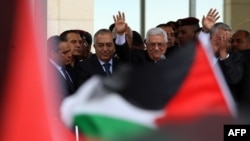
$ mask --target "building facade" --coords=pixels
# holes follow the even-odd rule
[[[237,30],[238,29],[244,29],[250,31],[250,14],[249,16],[250,10],[250,1],[248,0],[224,0],[224,22],[228,24],[232,27],[233,31]]]
[[[93,34],[93,16],[94,18],[93,12],[94,0],[47,0],[47,36],[55,35],[59,34],[65,30],[72,29],[78,29],[85,30]]]

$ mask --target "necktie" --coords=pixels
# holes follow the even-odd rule
[[[111,75],[110,68],[111,64],[109,63],[104,63],[103,65],[105,69],[105,72],[107,76]]]
[[[66,81],[67,84],[70,91],[73,92],[74,90],[74,86],[72,80],[69,75],[65,67],[62,67],[61,69],[65,77]]]

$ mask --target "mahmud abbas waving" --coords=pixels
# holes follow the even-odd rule
[[[131,50],[130,51],[128,46],[124,46],[124,48],[117,46],[116,50],[118,55],[121,59],[133,64],[140,65],[147,63],[158,63],[166,60],[166,56],[165,55],[167,48],[167,43],[168,41],[166,32],[160,28],[152,28],[147,32],[146,39],[146,50],[142,50],[138,49]],[[113,16],[113,17],[115,24],[116,39],[115,40],[116,44],[121,45],[125,44],[126,41],[125,36],[125,32],[127,27],[128,27],[126,22],[125,21],[125,14],[120,12],[115,16]]]

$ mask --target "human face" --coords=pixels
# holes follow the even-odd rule
[[[96,40],[94,46],[96,54],[98,58],[99,59],[104,62],[108,62],[113,56],[115,52],[115,46],[114,46],[112,33],[101,33],[96,36]]]
[[[167,34],[168,41],[167,46],[169,47],[174,46],[175,40],[175,36],[174,31],[172,27],[167,26],[165,27],[161,27]]]
[[[73,56],[80,56],[82,51],[82,40],[80,36],[80,34],[74,33],[69,33],[67,36],[67,40],[71,48],[71,52]]]
[[[250,42],[248,41],[246,36],[244,32],[238,31],[240,32],[235,32],[237,33],[233,34],[232,39],[232,50],[238,51],[241,50],[249,49],[250,47]]]
[[[87,42],[83,37],[82,44],[82,55],[81,55],[84,59],[86,56],[86,55],[90,53],[91,46],[87,43]]]
[[[146,44],[147,46],[147,52],[150,58],[155,61],[159,61],[160,60],[162,55],[166,55],[165,54],[167,47],[167,43],[165,41],[163,36],[161,35],[152,35],[148,37],[148,40]]]
[[[231,47],[231,41],[232,35],[231,31],[227,31],[222,29],[219,29],[212,35],[211,40],[211,44],[213,51],[216,54],[214,55],[218,55],[219,52],[225,50],[223,51],[228,51]]]
[[[182,46],[189,42],[189,41],[193,40],[195,36],[195,32],[194,32],[192,27],[190,26],[180,26],[178,29],[178,37],[177,35],[180,45]]]
[[[69,42],[60,42],[59,45],[59,49],[57,53],[57,55],[58,61],[60,65],[66,65],[70,64],[72,59],[71,48],[68,43]]]

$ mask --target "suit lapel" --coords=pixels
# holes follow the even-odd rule
[[[94,57],[93,55],[93,61],[92,66],[94,70],[92,71],[96,72],[96,74],[106,75],[106,73],[105,73],[101,64],[97,58],[96,54]]]

